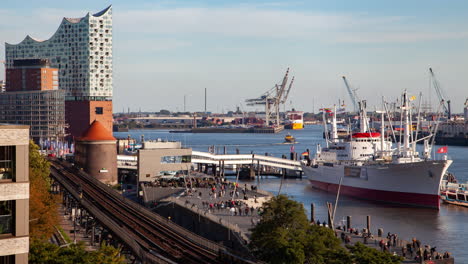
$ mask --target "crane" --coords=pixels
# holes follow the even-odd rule
[[[279,116],[280,105],[285,102],[289,93],[292,83],[291,82],[288,89],[285,94],[285,89],[287,84],[289,72],[289,67],[286,72],[281,83],[282,84],[277,84],[272,88],[259,97],[252,99],[247,99],[246,101],[247,105],[251,106],[256,105],[265,105],[266,125],[269,125],[270,119],[274,121],[278,126],[280,123]]]
[[[449,100],[447,100],[447,98],[444,92],[440,86],[440,84],[435,75],[431,67],[429,70],[432,81],[434,88],[435,89],[440,102],[443,102],[443,106],[445,111],[447,114],[449,121],[451,118],[451,101]]]
[[[286,92],[286,93],[282,99],[281,102],[283,104],[285,103],[287,99],[291,89],[294,82],[295,77],[293,76],[291,80],[287,91]]]
[[[356,93],[357,89],[351,89],[350,85],[349,85],[347,80],[345,76],[342,76],[344,82],[347,89],[349,95],[353,104],[354,110],[354,112],[357,112],[358,110],[358,102],[359,100]]]

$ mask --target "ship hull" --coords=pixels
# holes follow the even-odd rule
[[[346,195],[362,199],[407,205],[434,208],[439,209],[439,190],[442,177],[452,162],[447,160],[439,161],[425,161],[413,163],[399,164],[371,165],[357,166],[334,165],[313,167],[303,166],[304,173],[312,183],[313,187],[327,191],[336,193],[339,185],[340,179],[343,178],[340,193]]]
[[[297,124],[295,121],[294,123],[290,123],[285,125],[285,129],[288,129],[299,130],[304,128],[304,124],[301,122],[302,123],[297,122]]]

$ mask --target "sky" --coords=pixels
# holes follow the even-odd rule
[[[239,108],[244,111],[261,110],[260,106],[247,106],[244,100],[258,97],[281,81],[287,68],[295,79],[286,107],[309,112],[337,104],[340,98],[351,110],[351,103],[341,76],[345,76],[360,98],[366,99],[371,108],[379,108],[383,96],[388,101],[397,99],[405,88],[411,94],[423,93],[423,102],[431,101],[435,108],[438,98],[430,85],[429,66],[433,69],[448,99],[452,101],[453,112],[460,113],[468,93],[468,1],[410,0],[377,1],[373,0],[281,1],[235,1],[223,0],[201,1],[87,0],[74,1],[54,0],[3,0],[0,9],[0,60],[4,60],[4,43],[19,43],[26,35],[47,40],[55,32],[63,17],[84,17],[87,12],[95,13],[113,4],[113,24],[114,112],[127,111],[157,111],[164,109],[183,112],[185,96],[185,111],[204,111],[204,89],[207,88],[207,110],[214,112],[225,112]]]

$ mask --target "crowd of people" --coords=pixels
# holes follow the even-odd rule
[[[411,243],[401,244],[405,242],[398,239],[398,234],[393,234],[389,232],[386,238],[381,238],[378,243],[381,250],[385,252],[392,253],[397,256],[397,250],[401,249],[401,256],[407,259],[413,259],[418,262],[423,261],[430,260],[447,259],[451,258],[451,253],[446,251],[442,254],[436,251],[436,247],[431,247],[430,245],[426,245],[425,244],[423,248],[419,239],[413,238]],[[340,237],[343,243],[347,244],[351,243],[351,235],[356,235],[362,237],[364,240],[364,244],[367,244],[368,239],[374,239],[373,235],[364,228],[360,233],[358,229],[353,228],[349,228],[349,235],[345,232],[341,232]],[[346,231],[346,227],[338,227],[338,229]],[[316,223],[320,225],[320,221]]]

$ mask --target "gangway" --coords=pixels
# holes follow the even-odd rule
[[[283,169],[287,169],[291,170],[302,171],[301,165],[300,161],[291,160],[282,158],[275,157],[256,154],[234,154],[230,155],[212,154],[208,152],[192,151],[192,158],[191,162],[194,164],[211,164],[216,165],[223,161],[224,166],[229,165],[229,166],[236,165],[252,165],[250,164],[273,167]],[[137,169],[137,156],[118,155],[117,166],[121,169]]]
[[[287,159],[268,156],[255,154],[235,154],[229,155],[213,154],[206,152],[192,151],[192,163],[197,164],[219,164],[220,161],[222,161],[224,165],[247,165],[251,164],[274,167],[279,168],[293,170],[302,171],[300,161],[290,160]]]

